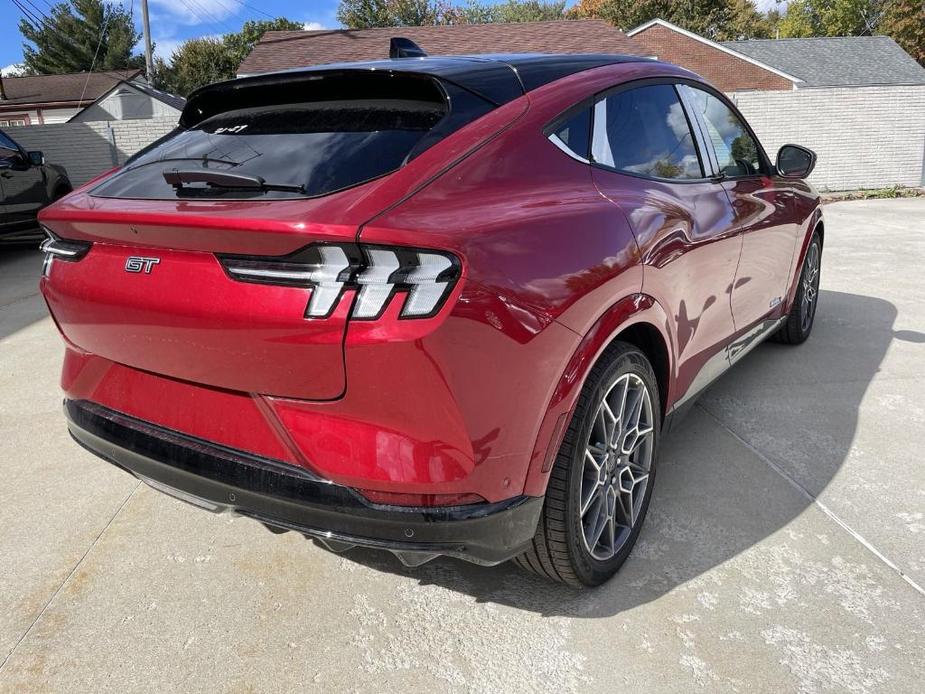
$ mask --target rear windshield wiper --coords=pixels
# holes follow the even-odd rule
[[[180,170],[174,169],[164,171],[162,175],[165,181],[179,191],[184,188],[184,184],[203,183],[211,187],[233,190],[275,191],[305,193],[304,185],[267,183],[261,176],[230,173],[220,171],[200,170]]]

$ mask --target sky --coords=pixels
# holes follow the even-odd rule
[[[152,37],[156,45],[155,53],[167,59],[177,45],[185,39],[203,36],[215,36],[238,30],[245,20],[282,16],[303,23],[307,29],[336,28],[340,26],[336,18],[337,0],[149,0],[149,12]],[[0,68],[3,74],[22,60],[22,38],[18,29],[18,23],[23,14],[12,0],[0,0]],[[40,10],[46,15],[56,0],[16,0],[21,5],[33,12]],[[140,0],[121,0],[126,9],[131,12],[140,31],[141,23]],[[773,5],[775,0],[759,0],[759,6]],[[569,0],[571,6],[575,0]]]

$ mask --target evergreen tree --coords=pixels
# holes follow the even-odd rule
[[[48,19],[36,16],[37,22],[23,17],[18,24],[23,37],[24,71],[28,74],[57,74],[87,71],[99,71],[143,67],[144,61],[142,55],[133,55],[133,49],[141,37],[134,27],[131,16],[120,6],[106,4],[101,0],[71,0],[53,5]]]

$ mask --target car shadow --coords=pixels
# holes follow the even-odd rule
[[[38,243],[28,245],[0,246],[0,341],[48,315],[46,307],[39,295],[39,282],[44,255],[37,249]]]
[[[892,304],[880,298],[822,290],[812,338],[798,348],[769,342],[760,346],[715,383],[688,416],[664,441],[650,511],[634,552],[613,580],[594,590],[575,590],[529,574],[508,563],[491,568],[443,557],[416,568],[406,568],[392,554],[356,549],[343,553],[343,558],[380,571],[411,577],[423,585],[435,585],[475,597],[479,602],[492,602],[547,615],[592,618],[614,615],[648,602],[699,577],[784,528],[803,511],[836,474],[849,453],[855,433],[860,403],[893,340],[923,342],[925,334],[892,328],[898,312]],[[810,471],[789,467],[776,448],[766,457],[798,486],[787,481],[731,428],[723,415],[753,407],[758,429],[765,400],[773,400],[775,421],[765,436],[776,437],[781,432],[793,432],[787,446],[807,446],[799,453],[813,464]],[[815,436],[801,436],[812,425],[806,416],[814,406],[813,384],[838,383],[840,404],[830,411],[821,445]],[[787,399],[792,389],[802,389],[803,402],[790,406]]]

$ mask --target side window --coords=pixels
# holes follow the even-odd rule
[[[19,150],[15,143],[11,139],[1,132],[0,133],[0,161],[7,162],[13,161],[19,157]]]
[[[705,176],[697,153],[691,128],[674,87],[665,83],[622,91],[602,99],[595,104],[592,141],[592,158],[594,162],[623,172],[663,179],[698,179]]]
[[[549,135],[550,140],[561,149],[582,159],[587,161],[590,143],[591,111],[589,107],[571,116]]]
[[[762,165],[758,146],[738,116],[719,99],[705,91],[686,85],[681,86],[702,115],[707,127],[707,134],[713,145],[721,171],[728,177],[741,177],[762,173]]]

